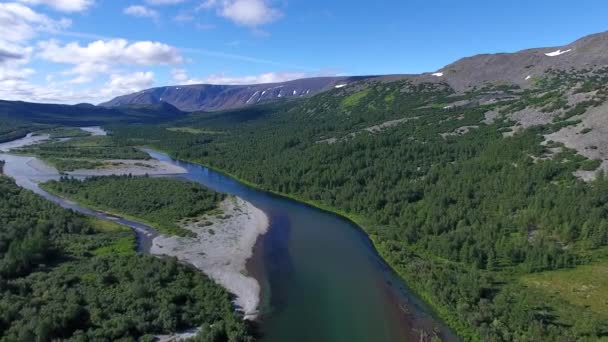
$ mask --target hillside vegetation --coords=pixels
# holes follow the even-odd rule
[[[579,116],[604,102],[606,70],[576,73],[550,72],[530,89],[491,83],[457,95],[447,84],[403,81],[389,82],[363,81],[303,100],[273,104],[222,113],[196,116],[170,124],[174,127],[189,127],[200,134],[186,134],[164,126],[114,127],[114,141],[125,146],[144,143],[171,153],[175,157],[212,166],[271,191],[287,194],[352,218],[368,232],[383,257],[392,265],[414,290],[435,307],[442,317],[466,340],[501,341],[569,341],[592,340],[608,336],[608,321],[596,311],[566,296],[560,297],[521,280],[536,273],[575,268],[605,258],[608,241],[608,179],[599,171],[594,181],[585,183],[573,175],[580,170],[594,172],[600,164],[555,141],[546,140],[545,136],[581,123]],[[573,90],[584,92],[595,89],[589,100],[574,102]]]

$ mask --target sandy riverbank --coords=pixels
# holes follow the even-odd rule
[[[197,238],[171,237],[162,235],[154,239],[150,252],[151,254],[173,256],[196,267],[236,296],[235,304],[244,314],[246,319],[256,319],[260,296],[260,286],[256,279],[246,275],[246,261],[252,256],[253,248],[259,236],[267,232],[269,221],[265,213],[251,204],[237,197],[229,197],[220,204],[221,214],[217,215],[207,215],[183,226],[197,234]]]
[[[126,175],[130,174],[134,176],[153,175],[172,175],[183,174],[187,172],[184,168],[163,161],[155,160],[105,160],[106,166],[104,167],[93,169],[80,169],[68,172],[66,173],[69,175],[79,177],[101,176],[120,175]]]

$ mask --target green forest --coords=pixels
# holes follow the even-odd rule
[[[196,183],[166,178],[119,176],[108,176],[106,177],[93,177],[82,180],[64,177],[59,181],[51,181],[40,185],[47,191],[79,202],[87,206],[107,211],[148,223],[162,232],[170,235],[189,236],[194,235],[191,231],[181,228],[178,224],[182,219],[199,216],[217,208],[217,205],[225,196],[207,189]]]
[[[598,95],[605,93],[605,79],[555,72],[531,89],[490,85],[458,96],[445,84],[369,81],[326,92],[304,100],[288,101],[219,113],[202,113],[170,124],[117,126],[111,127],[116,143],[126,146],[146,145],[168,152],[174,157],[211,166],[265,190],[284,194],[349,217],[364,228],[383,257],[465,340],[502,341],[569,341],[592,340],[608,336],[608,316],[527,285],[526,276],[606,261],[608,240],[608,180],[602,173],[591,183],[582,182],[572,175],[575,170],[594,170],[600,165],[554,142],[543,143],[543,135],[579,122],[572,118],[581,108],[569,107],[563,93],[575,86],[602,88]],[[566,114],[555,118],[553,122],[522,130],[504,115],[526,107],[547,111],[562,109]],[[487,121],[485,114],[491,111],[499,112],[499,119]],[[503,100],[484,103],[477,99],[495,96]],[[584,110],[601,102],[588,101],[581,105]]]
[[[48,341],[55,340],[78,341],[141,341],[152,340],[153,335],[169,334],[196,327],[203,328],[196,340],[207,341],[252,341],[251,327],[234,313],[229,294],[201,273],[170,258],[162,259],[135,253],[135,238],[130,230],[112,223],[85,217],[63,209],[18,186],[9,178],[0,176],[0,337],[0,341]]]

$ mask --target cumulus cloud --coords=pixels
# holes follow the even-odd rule
[[[94,1],[69,1],[17,0],[19,2],[0,2],[0,99],[56,103],[101,102],[116,96],[150,87],[154,82],[154,73],[147,71],[128,73],[122,70],[122,66],[178,65],[184,61],[177,48],[158,42],[148,41],[131,42],[121,39],[92,38],[97,40],[85,45],[76,42],[65,44],[53,40],[33,42],[39,33],[61,33],[72,24],[69,19],[54,19],[31,8],[26,5],[47,5],[61,11],[72,12],[84,10]],[[28,65],[33,57],[55,63],[71,65],[70,69],[58,72],[45,73],[40,76],[47,82],[32,82],[29,78],[38,73]],[[106,76],[101,82],[95,82],[100,75]]]
[[[277,9],[270,6],[266,0],[205,0],[199,7],[199,9],[216,10],[217,14],[232,21],[237,24],[253,28],[256,28],[262,25],[270,23],[282,17],[282,13]]]
[[[53,31],[66,28],[71,25],[71,21],[67,19],[54,20],[42,14],[37,13],[28,7],[17,3],[0,3],[0,39],[6,41],[17,42],[21,43],[34,37],[38,31]]]
[[[122,39],[113,39],[111,40],[100,40],[92,42],[85,46],[81,46],[78,42],[74,42],[62,45],[55,41],[45,41],[38,44],[40,51],[39,55],[44,59],[57,63],[72,64],[94,63],[101,64],[163,65],[173,65],[183,63],[183,58],[177,49],[164,43],[148,41],[141,41],[130,43],[126,40]]]
[[[34,86],[29,84],[27,79],[37,72],[28,66],[34,50],[29,44],[30,40],[34,38],[40,31],[53,31],[65,28],[71,24],[68,19],[54,20],[45,15],[38,13],[21,3],[0,3],[0,97],[9,99],[31,93]]]
[[[185,69],[173,69],[172,71],[173,81],[177,84],[183,85],[194,84],[218,84],[235,85],[258,84],[283,82],[308,77],[313,75],[303,72],[270,72],[257,75],[235,76],[224,74],[214,74],[200,78],[190,78]]]
[[[54,82],[49,77],[49,83],[41,85],[29,83],[21,79],[14,79],[2,80],[2,75],[0,71],[0,98],[8,100],[21,100],[34,102],[55,103],[79,103],[83,102],[96,103],[103,102],[120,95],[139,91],[153,86],[154,82],[154,72],[138,72],[122,74],[117,73],[110,75],[108,81],[103,84],[88,88],[79,87],[74,88],[72,83],[66,82]]]
[[[129,15],[137,17],[152,18],[158,18],[159,15],[157,11],[148,8],[144,6],[138,5],[134,5],[128,7],[123,10],[123,13]]]
[[[112,39],[95,41],[83,46],[75,42],[62,45],[55,41],[38,42],[38,52],[37,56],[50,62],[73,65],[71,69],[63,71],[61,75],[73,77],[66,82],[73,84],[82,84],[92,82],[100,75],[109,74],[115,71],[116,67],[122,66],[143,65],[149,66],[156,65],[175,65],[183,62],[183,58],[177,49],[168,45],[158,42],[142,41],[130,43],[123,39]]]
[[[124,75],[118,74],[110,75],[110,79],[106,84],[103,93],[105,97],[111,97],[139,91],[151,87],[154,83],[154,72],[135,72],[137,73],[125,74]]]
[[[53,8],[59,11],[66,12],[78,12],[83,11],[89,8],[94,4],[94,0],[17,0],[23,3],[30,5],[45,5]]]

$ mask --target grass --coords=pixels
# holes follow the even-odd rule
[[[116,240],[111,244],[97,249],[92,252],[93,255],[98,256],[126,256],[135,254],[135,238],[132,236],[126,236]]]
[[[342,107],[345,108],[355,107],[356,106],[369,94],[370,91],[371,90],[367,89],[353,94],[345,98],[342,102]]]
[[[87,137],[91,135],[91,133],[84,131],[79,128],[71,127],[57,127],[59,128],[54,128],[47,131],[43,131],[43,133],[49,133],[51,138],[70,138],[83,137]]]
[[[198,128],[190,127],[170,127],[166,130],[173,132],[178,132],[192,134],[211,134],[209,135],[218,134],[223,134],[223,132],[202,129]]]
[[[397,96],[393,93],[390,94],[384,97],[384,99],[387,104],[391,104],[395,101],[396,97]]]
[[[116,223],[91,217],[90,219],[93,226],[98,232],[105,233],[113,233],[119,236],[110,244],[96,249],[92,251],[92,254],[96,256],[123,256],[134,255],[136,252],[136,243],[135,234],[127,227]]]
[[[73,159],[55,158],[52,157],[43,159],[48,164],[56,168],[60,172],[68,172],[77,170],[82,169],[97,169],[102,167],[105,165],[103,162],[87,159]]]
[[[107,243],[101,247],[92,250],[91,253],[95,256],[127,256],[136,254],[136,239],[135,235],[130,228],[110,221],[103,220],[93,217],[89,217],[88,219],[91,225],[96,231],[105,235]]]
[[[522,278],[522,282],[528,287],[539,291],[550,297],[558,298],[580,308],[581,310],[590,311],[608,320],[608,259],[603,261],[588,265],[579,266],[573,269],[559,270],[527,275]]]
[[[91,224],[95,229],[97,231],[101,233],[111,232],[124,231],[129,231],[131,230],[122,225],[118,224],[117,223],[99,219],[92,217],[88,218],[90,219]]]

